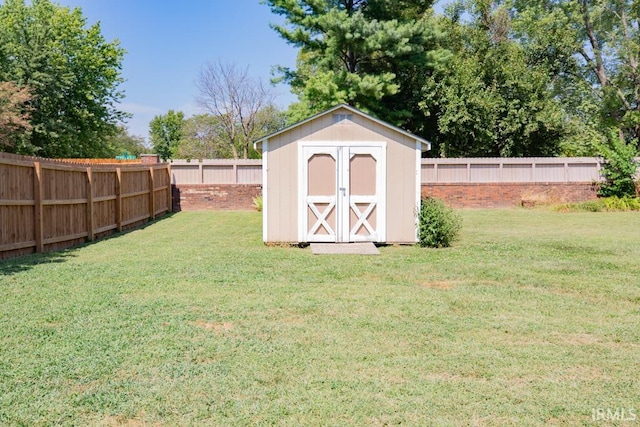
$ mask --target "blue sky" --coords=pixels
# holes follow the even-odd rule
[[[126,80],[122,87],[126,96],[121,105],[121,109],[134,115],[126,124],[131,134],[148,138],[148,123],[155,115],[164,114],[170,109],[184,111],[187,116],[198,112],[195,100],[198,93],[194,83],[200,70],[207,62],[220,60],[234,63],[241,67],[249,67],[249,75],[268,81],[271,77],[271,70],[273,65],[295,66],[296,50],[287,44],[269,27],[269,23],[278,21],[279,17],[272,14],[267,6],[260,4],[258,0],[192,0],[170,1],[146,0],[57,0],[59,5],[81,8],[88,24],[100,23],[103,34],[108,41],[118,39],[122,47],[127,51],[123,63],[122,76]],[[294,100],[287,86],[281,85],[274,89],[277,94],[276,103],[283,108]]]
[[[259,0],[188,0],[174,1],[152,0],[56,0],[59,5],[81,8],[89,25],[100,22],[103,35],[109,41],[117,39],[127,52],[123,62],[122,76],[126,80],[122,87],[127,95],[120,106],[122,110],[134,114],[127,124],[131,134],[148,138],[148,124],[154,116],[165,113],[170,109],[182,111],[188,116],[199,112],[195,100],[198,94],[194,83],[202,67],[209,61],[231,62],[241,67],[248,67],[251,76],[268,81],[272,76],[271,72],[273,65],[295,67],[296,49],[290,46],[269,27],[270,23],[282,21],[279,16],[272,14],[268,6],[261,4]],[[289,91],[288,86],[280,85],[274,89],[277,95],[276,102],[282,109],[286,107],[296,99]]]

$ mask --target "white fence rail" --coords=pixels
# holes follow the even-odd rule
[[[444,158],[422,159],[421,178],[423,184],[436,183],[532,183],[589,182],[601,180],[602,159],[597,158],[577,157],[573,158]],[[213,159],[200,161],[175,160],[171,162],[171,182],[176,185],[191,184],[262,184],[262,160]]]

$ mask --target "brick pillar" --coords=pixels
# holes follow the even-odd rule
[[[141,154],[140,156],[142,165],[143,164],[159,164],[160,162],[160,158],[158,154]]]

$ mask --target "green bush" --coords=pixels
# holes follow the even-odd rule
[[[609,212],[626,211],[640,211],[640,199],[627,196],[622,197],[612,196],[613,197],[601,198],[597,200],[592,200],[579,203],[569,203],[556,206],[554,209],[560,212],[601,212],[605,211]]]
[[[421,205],[419,215],[419,245],[423,247],[431,247],[435,248],[444,247],[449,247],[454,240],[456,239],[461,228],[462,218],[441,200],[434,198],[426,198],[421,201]]]
[[[567,203],[555,206],[554,210],[561,212],[601,212],[607,209],[606,208],[602,198],[597,200],[591,200],[583,202],[575,203]]]
[[[621,197],[616,197],[615,196],[611,197],[602,199],[606,210],[609,211],[640,211],[640,199],[632,197],[627,196]]]
[[[612,131],[608,144],[600,146],[600,152],[605,161],[602,170],[602,174],[605,180],[600,186],[598,194],[603,197],[609,197],[616,196],[621,198],[627,196],[636,196],[636,185],[634,178],[638,165],[634,158],[637,154],[637,150],[635,144],[631,143],[627,143],[614,132]]]

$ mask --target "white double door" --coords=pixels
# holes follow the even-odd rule
[[[353,143],[341,145],[301,145],[302,174],[300,186],[302,201],[299,212],[299,221],[301,242],[384,242],[386,218],[385,194],[386,148],[384,143]]]

